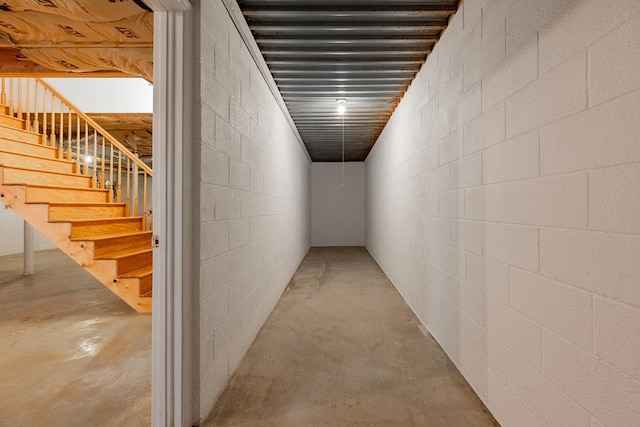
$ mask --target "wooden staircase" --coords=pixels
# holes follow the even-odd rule
[[[2,95],[0,99],[0,200],[46,237],[136,311],[149,313],[152,307],[152,235],[146,214],[146,190],[151,171],[122,145],[45,83],[37,79],[14,79],[2,78]],[[144,179],[142,205],[138,204],[139,175]],[[114,185],[114,180],[126,182],[124,189],[120,182]],[[48,103],[51,107],[48,113],[45,107]]]

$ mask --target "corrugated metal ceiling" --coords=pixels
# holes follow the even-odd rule
[[[238,3],[293,118],[313,161],[342,161],[343,116],[337,113],[337,99],[346,98],[347,111],[344,117],[345,161],[364,160],[412,80],[458,7],[458,0],[377,0],[369,1],[347,0],[240,0]]]

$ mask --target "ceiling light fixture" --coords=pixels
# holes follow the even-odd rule
[[[346,99],[340,98],[336,100],[338,106],[338,110],[337,108],[338,113],[342,115],[342,176],[342,184],[344,187],[345,177],[345,158],[344,135],[344,124],[346,109]]]

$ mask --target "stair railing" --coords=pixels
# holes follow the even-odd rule
[[[132,152],[91,118],[76,107],[48,83],[38,78],[26,78],[0,77],[0,103],[5,109],[5,114],[24,120],[26,130],[41,134],[41,144],[57,148],[57,158],[74,161],[74,174],[92,177],[92,187],[109,190],[109,202],[114,203],[125,203],[127,216],[140,216],[144,218],[144,229],[150,228],[150,203],[147,199],[152,194],[148,191],[154,171]]]

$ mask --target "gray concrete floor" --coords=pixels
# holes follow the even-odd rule
[[[37,252],[35,256],[35,275],[22,277],[22,259],[21,255],[0,257],[0,426],[150,426],[151,376],[151,316],[136,313],[59,250]]]
[[[493,426],[497,424],[482,403],[434,340],[420,331],[418,321],[387,278],[364,248],[313,248],[305,259],[222,395],[205,426],[296,426]]]

